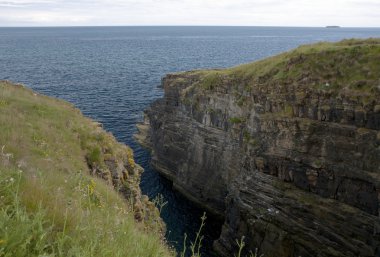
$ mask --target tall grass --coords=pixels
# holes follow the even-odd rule
[[[134,256],[170,256],[169,252],[162,244],[158,236],[153,233],[147,233],[135,223],[132,213],[126,208],[122,199],[114,195],[109,197],[110,202],[106,202],[106,198],[102,199],[103,206],[98,205],[99,200],[94,201],[94,193],[102,197],[101,189],[91,179],[67,176],[68,184],[77,183],[72,197],[67,199],[64,206],[59,196],[49,199],[37,199],[26,194],[52,194],[57,195],[58,191],[64,191],[71,188],[62,188],[52,192],[50,187],[45,184],[49,182],[50,178],[40,182],[30,182],[31,178],[15,169],[9,168],[0,168],[0,179],[0,256],[20,257],[25,256]],[[32,183],[34,190],[30,190]]]
[[[201,224],[196,234],[194,241],[190,242],[190,247],[191,248],[187,249],[187,234],[185,234],[183,244],[183,249],[180,255],[180,257],[184,257],[189,255],[192,257],[202,257],[201,253],[202,243],[204,237],[202,234],[202,230],[206,224],[206,214],[205,212],[201,218]],[[245,238],[244,235],[240,240],[236,239],[235,241],[238,247],[237,254],[233,256],[235,257],[243,257],[242,253],[245,246],[246,246],[245,241],[244,242]],[[255,252],[250,251],[245,257],[264,257],[264,255],[263,254],[259,255],[258,253],[258,249],[256,247]]]
[[[191,73],[199,75],[199,81],[194,83],[199,90],[214,90],[222,85],[237,86],[244,86],[248,91],[255,87],[261,86],[266,87],[277,87],[280,85],[299,85],[320,90],[335,92],[344,88],[354,94],[358,92],[362,93],[366,92],[370,94],[378,91],[379,82],[377,74],[380,68],[379,55],[380,57],[380,39],[369,38],[371,39],[356,39],[344,40],[336,43],[326,42],[322,42],[315,44],[301,46],[293,50],[255,62],[241,65],[223,70],[198,70]]]
[[[206,213],[203,213],[203,215],[201,218],[201,224],[196,234],[194,241],[190,242],[190,247],[189,252],[191,256],[192,257],[201,257],[201,252],[202,242],[204,238],[204,237],[202,234],[202,230],[204,227],[206,223],[205,224],[206,217]],[[186,243],[187,237],[186,233],[185,235],[183,245],[183,251],[182,251],[180,256],[183,257],[187,256],[187,245]]]
[[[84,117],[68,103],[36,94],[32,91],[21,86],[16,86],[8,82],[0,82],[0,216],[0,256],[18,257],[29,256],[109,256],[150,257],[175,256],[165,244],[159,231],[155,229],[147,229],[143,223],[137,223],[134,218],[133,206],[103,180],[90,175],[87,160],[101,163],[103,157],[95,149],[107,149],[107,155],[129,152],[128,157],[133,158],[130,149],[116,142],[114,138],[100,129],[94,122]]]

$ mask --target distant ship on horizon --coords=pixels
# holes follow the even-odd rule
[[[331,26],[326,26],[326,28],[340,28],[340,26],[334,25],[329,25]]]

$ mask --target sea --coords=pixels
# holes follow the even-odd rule
[[[86,115],[104,124],[104,128],[113,133],[117,139],[133,148],[136,161],[144,168],[141,183],[142,192],[152,199],[161,195],[167,204],[163,207],[161,215],[167,226],[166,239],[169,245],[179,252],[183,250],[184,235],[187,234],[187,246],[193,241],[200,225],[200,221],[203,211],[173,190],[170,182],[159,175],[149,164],[151,156],[148,151],[142,148],[134,141],[133,136],[136,131],[136,124],[142,120],[143,112],[154,101],[163,96],[163,91],[160,87],[161,78],[168,73],[188,70],[230,67],[268,57],[302,45],[323,41],[337,41],[349,38],[359,38],[380,37],[380,28],[318,28],[296,27],[210,27],[206,26],[194,27],[162,27],[158,26],[146,27],[137,26],[133,27],[56,27],[12,28],[0,27],[0,80],[9,80],[23,84],[43,94],[64,99],[72,103]],[[206,226],[201,232],[204,237],[202,251],[202,257],[215,256],[212,250],[212,241],[219,237],[221,222],[207,214]]]

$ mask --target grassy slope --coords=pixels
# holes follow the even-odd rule
[[[102,180],[90,176],[86,160],[100,161],[99,151],[105,143],[116,155],[118,151],[128,151],[132,154],[129,148],[117,143],[113,137],[103,131],[92,121],[82,116],[80,112],[66,102],[39,95],[28,89],[5,82],[0,82],[0,252],[0,256],[129,256],[174,256],[161,241],[157,231],[147,229],[134,220],[132,208],[124,199]]]
[[[323,42],[315,44],[302,46],[288,52],[259,61],[227,69],[221,70],[194,71],[189,73],[199,75],[201,79],[199,85],[205,89],[212,89],[218,86],[224,80],[230,81],[231,86],[232,84],[245,85],[249,91],[254,85],[274,86],[279,85],[305,85],[317,89],[339,90],[344,89],[354,92],[356,91],[372,93],[379,89],[380,83],[379,79],[380,65],[380,39],[369,39],[363,40],[351,39],[333,43]]]

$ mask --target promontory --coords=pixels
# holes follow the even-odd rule
[[[266,257],[306,256],[380,256],[380,39],[361,40],[357,39],[331,43],[320,43],[302,46],[294,50],[256,62],[227,69],[194,71],[169,74],[163,78],[164,98],[155,101],[145,113],[145,121],[139,125],[140,132],[136,137],[141,143],[152,150],[152,163],[157,170],[172,181],[174,188],[190,199],[224,220],[221,235],[213,244],[221,256],[233,256],[238,247],[236,240],[244,240],[246,253],[257,250]]]

